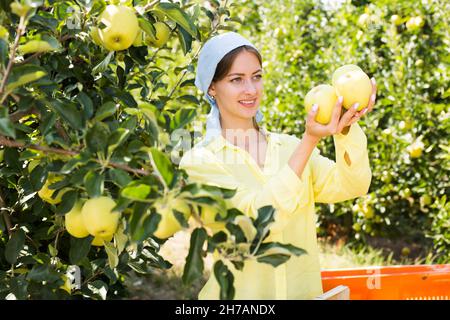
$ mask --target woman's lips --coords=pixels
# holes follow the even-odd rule
[[[256,99],[252,100],[240,100],[239,103],[243,106],[249,108],[254,107],[256,104]]]

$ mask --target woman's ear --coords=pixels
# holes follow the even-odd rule
[[[216,92],[213,84],[211,84],[208,90],[208,94],[211,96],[215,96]]]

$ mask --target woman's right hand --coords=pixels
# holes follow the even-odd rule
[[[358,115],[357,109],[360,104],[355,104],[350,108],[341,116],[342,105],[343,97],[339,97],[333,111],[330,122],[328,124],[324,125],[317,122],[315,120],[319,107],[317,104],[313,105],[313,106],[307,116],[305,128],[305,135],[318,140],[325,137],[336,134],[341,133],[344,128],[355,115]]]

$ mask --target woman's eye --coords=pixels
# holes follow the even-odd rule
[[[240,78],[236,78],[231,80],[233,82],[238,82],[236,81],[241,79]]]

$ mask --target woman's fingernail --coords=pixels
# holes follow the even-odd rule
[[[374,93],[371,97],[371,101],[374,102],[375,102],[376,97]]]
[[[376,81],[374,77],[372,77],[371,80],[374,85],[376,85]]]
[[[363,115],[367,113],[368,109],[369,108],[365,108],[363,112]]]
[[[318,110],[318,104],[314,104],[312,107],[312,111],[315,112]]]
[[[361,103],[357,103],[353,106],[354,110],[357,110],[360,104]]]
[[[339,104],[342,104],[344,98],[342,97],[344,96],[339,96],[338,100]]]

